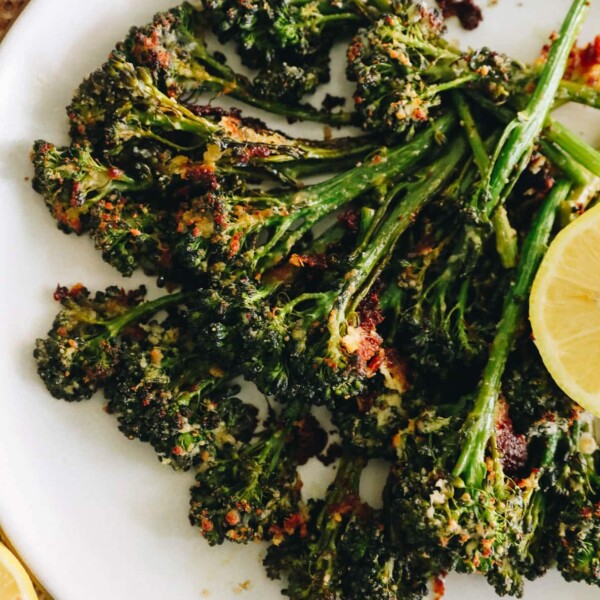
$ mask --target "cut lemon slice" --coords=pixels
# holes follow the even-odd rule
[[[29,576],[19,561],[6,546],[0,544],[0,600],[37,600],[38,598]]]
[[[530,318],[536,345],[549,372],[562,390],[583,408],[600,417],[600,206],[596,206],[577,219],[558,234],[551,244],[536,276],[530,296]]]

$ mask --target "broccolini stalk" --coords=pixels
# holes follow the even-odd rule
[[[189,294],[182,292],[164,296],[151,301],[143,301],[146,292],[143,286],[132,292],[127,293],[115,286],[110,287],[104,292],[98,292],[92,299],[88,290],[79,284],[69,289],[58,287],[54,297],[61,302],[62,308],[55,320],[47,338],[37,340],[34,355],[40,376],[53,396],[70,401],[75,401],[89,398],[113,376],[119,363],[121,334],[127,327],[153,315],[162,309],[179,304],[190,298]]]
[[[443,570],[483,574],[499,595],[522,595],[524,580],[539,577],[552,565],[555,555],[549,532],[553,526],[556,513],[554,491],[556,476],[563,453],[562,447],[571,417],[548,411],[536,424],[527,423],[527,437],[515,431],[507,403],[503,399],[497,402],[494,418],[495,426],[484,457],[484,476],[476,489],[467,487],[449,472],[463,441],[460,428],[464,420],[465,400],[451,404],[428,404],[428,397],[404,429],[399,430],[395,438],[397,454],[384,493],[384,511],[388,513],[399,555],[410,557],[412,561],[421,561],[425,572],[434,575]],[[449,400],[445,389],[442,400]],[[404,514],[404,519],[397,519],[397,514]]]
[[[502,375],[516,335],[524,319],[527,298],[539,264],[545,253],[555,219],[558,206],[567,198],[571,184],[565,181],[558,181],[547,198],[526,239],[513,284],[506,298],[503,311],[477,393],[473,408],[464,425],[465,442],[453,471],[453,476],[462,478],[469,489],[481,486],[486,473],[485,458],[485,451],[493,432],[495,407],[499,396]]]
[[[564,80],[562,80],[558,90],[556,98],[558,102],[573,102],[596,108],[600,108],[600,91],[595,87],[583,84],[579,82]]]
[[[546,158],[569,179],[577,186],[586,186],[591,182],[592,174],[579,163],[573,159],[573,157],[567,154],[560,148],[546,139],[541,139],[540,144],[541,150]]]
[[[309,427],[312,423],[308,414],[310,407],[301,401],[296,401],[285,406],[279,416],[271,418],[264,429],[259,432],[251,442],[225,447],[208,466],[197,473],[195,486],[191,489],[190,520],[193,525],[199,526],[201,532],[211,545],[220,544],[227,540],[239,543],[245,543],[252,540],[267,540],[285,534],[286,529],[293,529],[303,523],[300,501],[301,482],[297,470],[300,460],[302,436],[311,435]],[[314,448],[317,453],[321,450],[315,444]]]
[[[480,290],[502,289],[497,274],[498,266],[494,256],[483,254],[482,248],[489,233],[473,213],[465,208],[472,197],[474,187],[481,182],[481,170],[473,159],[468,162],[445,190],[441,200],[425,214],[414,230],[412,244],[404,247],[398,257],[399,262],[400,310],[394,324],[398,332],[395,342],[401,349],[401,353],[413,366],[415,377],[442,380],[457,367],[468,370],[476,367],[480,356],[488,341],[488,323],[496,323],[497,303],[489,300],[493,295],[483,293],[484,302],[479,302]],[[488,152],[499,138],[497,132],[484,142],[480,142],[482,152]],[[471,147],[475,146],[472,132],[466,131]],[[476,271],[471,262],[482,257]]]
[[[563,124],[548,116],[545,122],[543,132],[544,138],[553,143],[565,153],[575,158],[588,170],[596,176],[600,177],[600,153],[571,131]],[[468,90],[467,93],[480,105],[496,117],[500,122],[508,124],[515,118],[515,112],[523,107],[518,103],[512,109],[498,106],[481,94]]]
[[[172,96],[192,97],[201,92],[217,92],[272,113],[298,119],[325,122],[334,125],[351,124],[352,113],[333,113],[316,109],[307,104],[301,104],[297,101],[306,93],[310,92],[320,83],[319,78],[311,77],[311,71],[283,63],[278,69],[271,65],[258,74],[254,85],[244,76],[236,73],[227,65],[209,52],[204,39],[204,13],[196,10],[188,2],[180,6],[156,15],[152,23],[144,27],[133,28],[125,40],[117,46],[133,64],[149,69],[158,87]]]
[[[528,163],[536,140],[539,136],[554,102],[554,98],[564,73],[569,55],[580,29],[589,7],[589,0],[574,0],[567,16],[549,53],[548,58],[527,107],[506,127],[503,137],[496,150],[489,171],[489,176],[476,201],[480,209],[489,217],[496,211],[507,196],[517,179]],[[495,235],[505,241],[500,246],[500,250],[504,246],[510,248],[511,244],[505,243],[512,237],[516,245],[516,237],[507,235],[506,227],[507,223],[502,221],[494,221]],[[510,250],[501,254],[504,265],[508,267],[514,266],[514,259],[517,253]]]
[[[565,227],[592,200],[599,191],[600,183],[600,153],[571,131],[565,126],[549,116],[546,120],[541,143],[543,148],[548,151],[547,158],[579,186],[571,192],[571,197],[561,208],[561,225]],[[509,123],[513,117],[512,110],[497,106],[480,94],[468,92],[480,105],[490,112],[502,122]]]
[[[556,168],[573,182],[574,186],[567,200],[561,204],[559,224],[563,228],[576,218],[600,192],[600,177],[593,174],[569,154],[550,141],[542,138],[541,147],[544,154]]]
[[[561,460],[559,445],[564,444],[569,427],[569,419],[549,411],[540,421],[531,425],[527,435],[530,471],[527,477],[510,479],[503,475],[501,465],[498,469],[499,479],[495,484],[501,502],[498,509],[504,517],[507,535],[505,552],[500,553],[486,574],[488,581],[499,595],[522,596],[524,579],[533,580],[545,574],[555,561],[555,553],[549,532],[553,525],[556,510],[552,483]],[[508,410],[503,406],[502,411]]]
[[[490,158],[478,131],[468,104],[460,92],[456,91],[452,94],[454,102],[473,151],[474,158],[479,170],[481,179],[485,181],[490,165]],[[513,266],[516,260],[515,232],[510,225],[506,210],[502,204],[492,213],[491,218],[496,235],[496,247],[505,267]]]
[[[559,145],[565,151],[581,164],[588,170],[598,177],[600,177],[600,153],[591,147],[579,137],[562,124],[554,119],[548,119],[544,130],[544,134],[546,139]]]

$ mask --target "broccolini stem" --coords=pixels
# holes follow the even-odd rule
[[[592,174],[570,156],[546,139],[542,139],[540,144],[544,154],[552,163],[556,167],[562,171],[575,185],[583,186],[588,184],[592,178]]]
[[[360,23],[362,20],[360,16],[355,13],[339,13],[333,14],[325,15],[319,19],[319,24],[327,25],[334,24],[341,22]]]
[[[479,169],[481,177],[485,177],[489,167],[490,159],[487,151],[478,130],[470,108],[462,93],[455,90],[451,95],[460,119],[460,123],[464,130],[474,155],[474,159]]]
[[[239,85],[231,89],[228,95],[249,105],[269,112],[293,119],[323,123],[338,127],[352,125],[355,119],[355,113],[346,111],[331,112],[316,109],[309,104],[302,105],[287,104],[266,99],[259,98],[250,93],[248,89]]]
[[[398,201],[397,205],[373,233],[370,240],[353,265],[352,275],[348,277],[344,285],[344,290],[340,295],[339,316],[345,320],[347,308],[354,311],[360,302],[391,257],[393,249],[400,237],[412,223],[419,211],[442,190],[444,185],[466,155],[467,143],[463,136],[458,136],[446,150],[443,156],[417,174],[415,183],[407,185],[407,194]]]
[[[445,91],[452,90],[463,87],[469,82],[474,81],[478,79],[478,74],[472,73],[451,80],[446,82],[427,86],[427,92],[428,96],[433,97],[440,93]]]
[[[478,387],[474,406],[465,423],[464,430],[467,436],[461,452],[453,471],[454,477],[461,477],[469,487],[480,487],[485,476],[485,450],[493,431],[495,409],[501,386],[501,381],[507,360],[520,327],[525,317],[526,305],[532,283],[540,263],[545,253],[555,219],[558,206],[567,198],[572,184],[565,180],[558,180],[540,210],[525,241],[514,282],[505,300],[502,314],[483,375],[482,380]]]
[[[338,138],[329,143],[322,144],[308,140],[297,139],[292,143],[302,151],[302,160],[336,160],[345,158],[352,155],[363,154],[374,149],[373,139],[368,135],[356,138]]]
[[[339,173],[355,167],[357,162],[365,155],[363,148],[358,148],[358,150],[350,149],[345,157],[341,157],[332,159],[314,160],[293,160],[272,165],[272,175],[287,183],[291,183],[301,188],[304,185],[302,181],[303,178],[326,173]],[[266,169],[270,165],[265,165]],[[247,171],[246,167],[243,171]]]
[[[119,316],[102,323],[106,328],[109,336],[114,337],[118,335],[126,326],[137,321],[162,309],[185,301],[194,297],[195,292],[177,292],[179,293],[165,295],[154,300],[143,302]]]
[[[544,138],[556,145],[567,156],[576,157],[581,166],[589,171],[597,177],[600,177],[600,173],[598,169],[600,158],[600,153],[589,145],[585,141],[574,134],[563,125],[556,121],[552,117],[548,117],[545,124],[545,127],[542,133]],[[513,114],[511,110],[506,108],[497,106],[488,98],[478,93],[468,91],[469,95],[475,99],[481,106],[490,112],[501,121],[507,123],[511,120]],[[588,181],[587,186],[594,186],[594,180]],[[565,221],[560,221],[565,225]]]
[[[571,131],[564,125],[553,119],[547,119],[544,135],[546,139],[558,145],[579,162],[588,170],[595,175],[600,177],[600,153]]]
[[[583,84],[566,80],[562,80],[557,91],[557,100],[568,102],[573,102],[596,108],[600,108],[600,93],[596,88]]]
[[[589,0],[574,0],[556,40],[551,47],[547,60],[527,107],[516,116],[509,124],[493,158],[488,182],[481,192],[486,214],[492,214],[506,194],[506,190],[526,166],[533,149],[535,141],[541,132],[545,121],[552,107],[557,90],[563,76],[569,55],[589,8]]]
[[[511,226],[506,209],[502,204],[496,208],[492,215],[491,221],[496,237],[496,248],[502,264],[504,268],[510,268],[514,267],[516,263],[518,250],[517,245],[517,235],[515,229]]]
[[[288,196],[288,205],[300,207],[290,215],[289,222],[279,227],[275,236],[257,252],[254,264],[261,272],[281,260],[302,237],[321,219],[375,186],[389,182],[403,173],[431,151],[440,136],[445,136],[455,124],[456,117],[450,113],[445,115],[432,125],[415,136],[411,142],[396,147],[388,151],[384,149],[368,160],[349,171],[342,173],[323,182],[295,192]],[[287,230],[300,218],[304,219],[301,225],[291,231]]]
[[[378,18],[387,13],[393,13],[394,9],[394,3],[389,0],[351,0],[351,3],[355,5],[357,10],[372,20]]]
[[[454,91],[452,96],[461,120],[461,124],[466,133],[473,152],[474,158],[480,172],[481,178],[485,179],[488,175],[490,166],[490,160],[483,141],[480,136],[470,109],[462,93]],[[516,240],[516,232],[509,223],[507,212],[502,204],[492,213],[491,220],[496,236],[496,248],[504,268],[512,268],[516,262],[517,247]]]

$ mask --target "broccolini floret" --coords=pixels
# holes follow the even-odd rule
[[[299,444],[310,406],[300,401],[287,404],[280,414],[269,419],[265,427],[249,443],[242,445],[232,445],[219,454],[206,468],[199,471],[196,477],[196,485],[191,489],[190,522],[199,527],[202,534],[211,545],[220,544],[227,540],[238,543],[244,543],[254,540],[267,540],[283,535],[287,529],[293,529],[303,521],[300,498],[301,482],[297,468],[303,458],[299,454]]]
[[[113,285],[104,292],[97,292],[93,297],[85,287],[77,285],[70,288],[58,287],[54,296],[63,305],[46,338],[37,340],[34,355],[37,362],[38,372],[53,396],[71,401],[87,399],[113,376],[119,362],[121,334],[129,326],[157,312],[165,307],[182,301],[185,297],[183,293],[164,296],[152,301],[143,301],[146,291],[143,286],[129,293]]]
[[[256,407],[242,403],[235,395],[240,391],[231,381],[235,374],[224,369],[213,349],[205,347],[196,335],[198,330],[195,320],[200,318],[197,311],[184,310],[170,313],[167,318],[159,322],[155,320],[140,324],[122,341],[119,371],[107,386],[108,411],[117,415],[120,430],[130,438],[148,442],[153,446],[160,459],[178,469],[184,469],[210,462],[225,446],[250,439],[256,423]]]
[[[149,182],[132,178],[119,168],[104,165],[93,156],[92,146],[87,142],[77,143],[67,147],[59,147],[42,140],[37,140],[34,145],[32,157],[34,168],[33,188],[42,195],[52,215],[57,221],[60,228],[67,232],[81,233],[86,227],[86,219],[91,208],[96,203],[114,192],[137,191],[149,187]]]
[[[428,9],[424,3],[408,0],[399,3],[394,14],[385,15],[368,28],[359,31],[348,48],[347,78],[357,83],[354,99],[356,108],[365,127],[389,129],[393,131],[410,133],[429,120],[442,105],[441,95],[448,90],[469,85],[485,87],[496,95],[502,95],[502,84],[508,77],[507,58],[486,49],[464,53],[451,46],[441,37],[443,22],[437,11]]]

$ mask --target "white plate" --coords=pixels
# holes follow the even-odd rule
[[[28,155],[33,140],[42,137],[57,143],[67,142],[64,110],[78,81],[102,62],[113,45],[134,24],[145,24],[157,10],[168,8],[170,0],[33,0],[0,47],[0,177],[2,261],[0,309],[0,522],[24,557],[57,600],[151,600],[252,599],[269,600],[279,598],[279,584],[267,580],[259,563],[262,545],[209,547],[187,521],[188,489],[192,481],[192,474],[178,474],[159,464],[148,446],[128,441],[118,432],[114,419],[102,412],[100,398],[74,406],[51,398],[39,381],[31,354],[34,338],[45,335],[57,308],[51,297],[56,284],[83,282],[95,290],[120,281],[119,275],[103,263],[87,239],[64,235],[56,229],[39,196],[31,191]],[[465,37],[471,45],[485,44],[527,59],[533,57],[552,28],[557,27],[569,4],[567,0],[501,0],[492,8],[483,0],[486,20],[478,31]],[[527,587],[526,600],[587,600],[600,597],[600,592],[587,586],[564,583],[555,573]],[[491,599],[496,596],[478,577],[450,577],[447,600]],[[583,39],[590,39],[600,28],[600,3],[594,2]],[[600,122],[591,122],[591,112],[579,110],[581,128],[600,141]],[[120,283],[133,287],[142,277]],[[453,29],[450,36],[464,35]]]

